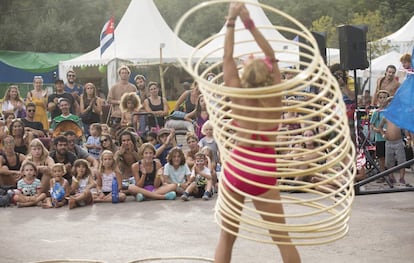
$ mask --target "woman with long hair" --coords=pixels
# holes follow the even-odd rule
[[[2,107],[2,113],[3,115],[7,113],[14,113],[15,117],[18,118],[24,118],[26,115],[24,102],[20,95],[20,93],[17,85],[11,85],[7,90],[3,98]]]
[[[96,86],[92,83],[86,83],[84,86],[84,91],[80,99],[80,115],[83,126],[83,129],[87,138],[89,135],[89,128],[92,123],[100,123],[102,111],[102,106],[104,102],[99,96],[98,98]]]
[[[108,150],[114,153],[118,150],[118,148],[114,142],[110,134],[103,133],[100,137],[101,149],[101,155],[104,150]]]
[[[29,145],[29,151],[25,159],[33,162],[36,166],[38,171],[37,176],[41,181],[42,191],[46,193],[49,189],[49,182],[51,178],[51,169],[55,163],[53,159],[49,156],[49,152],[42,142],[36,138],[31,141]]]
[[[43,90],[43,78],[40,76],[34,76],[33,83],[34,89],[28,92],[27,95],[27,99],[26,103],[32,102],[36,105],[36,109],[34,117],[34,120],[42,123],[43,125],[44,130],[49,130],[49,124],[47,111],[47,107],[48,95],[47,90]]]
[[[34,135],[30,132],[25,131],[25,126],[22,120],[20,119],[13,119],[11,123],[9,128],[9,132],[12,137],[14,138],[15,144],[15,151],[22,154],[27,155],[29,144],[34,138]]]

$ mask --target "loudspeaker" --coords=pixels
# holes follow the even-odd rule
[[[365,69],[369,67],[369,63],[367,59],[367,52],[366,33],[368,30],[368,26],[343,25],[338,27],[339,38],[340,56],[340,62],[342,69],[347,70],[361,69]]]
[[[326,32],[311,32],[316,41],[318,45],[319,51],[326,65]],[[311,59],[305,57],[301,55],[300,56],[300,60],[301,62],[310,63]],[[310,54],[310,53],[307,49],[300,47],[299,49],[301,54],[302,53]],[[299,37],[299,42],[308,45],[310,45],[308,41],[307,41],[301,37]],[[301,65],[300,65],[300,69],[304,70],[305,66]]]

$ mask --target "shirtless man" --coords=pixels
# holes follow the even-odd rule
[[[378,91],[383,90],[385,90],[389,92],[390,96],[394,96],[396,92],[400,85],[400,84],[395,77],[396,71],[396,67],[393,65],[389,65],[386,69],[385,76],[382,77],[377,80],[377,86],[374,94],[378,94]],[[376,96],[374,96],[372,100],[371,106],[372,105],[376,105],[377,103]]]
[[[120,102],[121,97],[124,93],[133,92],[137,92],[137,88],[133,84],[128,81],[131,73],[130,69],[126,66],[121,66],[118,70],[118,74],[120,79],[117,83],[110,88],[108,95],[108,103],[111,104],[112,109],[111,110],[111,117],[113,126],[120,123],[121,119]]]
[[[379,125],[378,129],[386,141],[385,144],[385,164],[388,169],[395,166],[395,161],[397,161],[398,166],[406,161],[404,145],[401,129],[389,120],[383,117]],[[400,175],[399,182],[404,185],[406,184],[404,177],[405,175],[405,169],[404,167],[400,169]],[[406,133],[407,145],[410,145],[411,139],[407,131]],[[392,183],[396,182],[393,174],[390,174],[390,179]]]
[[[123,131],[119,136],[120,146],[119,150],[115,153],[114,157],[122,176],[122,188],[124,193],[127,193],[129,184],[134,184],[133,178],[134,179],[131,167],[132,165],[140,160],[139,157],[137,143],[136,139],[133,134],[127,131]]]

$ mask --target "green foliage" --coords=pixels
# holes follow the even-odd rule
[[[312,26],[310,29],[311,31],[320,32],[326,32],[327,34],[327,46],[332,47],[337,47],[339,46],[338,39],[335,26],[333,23],[333,18],[329,16],[322,16],[317,20],[313,21]]]
[[[0,49],[10,50],[56,52],[87,52],[99,46],[99,34],[104,23],[114,14],[116,23],[120,21],[131,0],[5,0],[1,0],[0,7],[0,31],[3,35],[0,39]],[[337,26],[343,24],[365,24],[369,26],[367,40],[374,40],[385,36],[398,29],[408,21],[414,13],[414,5],[407,0],[303,0],[299,1],[271,0],[260,0],[260,2],[277,8],[296,18],[307,27],[314,31],[326,31],[328,36],[328,47],[338,47]],[[189,18],[182,30],[181,38],[188,43],[193,45],[217,32],[224,25],[224,17],[227,12],[227,3],[206,8],[195,16]],[[189,9],[204,0],[153,0],[168,25],[173,29],[181,16]],[[266,12],[271,22],[276,25],[286,26],[285,22],[278,15]],[[285,36],[291,39],[295,36]]]

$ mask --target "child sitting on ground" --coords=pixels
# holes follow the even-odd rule
[[[192,170],[192,173],[190,177],[190,184],[185,190],[181,197],[182,201],[189,201],[189,196],[192,195],[199,198],[200,196],[204,200],[209,200],[212,195],[212,179],[210,170],[207,166],[206,157],[204,153],[198,152],[195,156],[195,164]]]
[[[96,184],[98,190],[96,195],[94,195],[94,202],[112,202],[112,183],[114,176],[118,182],[118,187],[119,202],[122,202],[126,200],[126,194],[120,191],[122,186],[122,177],[118,167],[115,162],[114,155],[110,150],[104,150],[100,157],[100,162],[99,171],[97,175]]]
[[[212,150],[209,146],[205,146],[201,148],[201,152],[205,154],[206,156],[206,161],[207,161],[206,165],[209,169],[211,173],[212,178],[213,192],[217,192],[218,188],[218,181],[216,169],[217,169],[217,164],[215,160],[214,162],[214,154]]]
[[[67,180],[63,176],[67,173],[66,169],[65,164],[61,163],[57,163],[52,166],[52,177],[50,180],[50,197],[46,198],[45,203],[41,206],[44,208],[50,208],[54,207],[56,208],[64,206],[67,202],[66,197],[68,197],[70,193],[70,186]]]
[[[186,163],[186,159],[184,153],[181,148],[177,147],[173,147],[170,151],[167,157],[168,163],[164,165],[163,173],[164,179],[164,183],[171,184],[176,184],[177,186],[175,192],[178,194],[182,194],[184,190],[188,187],[188,182],[191,172]]]
[[[73,171],[72,183],[71,187],[73,195],[70,196],[68,203],[69,209],[75,208],[79,206],[84,206],[93,204],[93,198],[91,190],[97,185],[93,178],[93,175],[88,162],[83,159],[79,159],[75,161]]]
[[[23,207],[36,206],[46,198],[46,194],[41,192],[41,184],[40,179],[36,178],[37,174],[37,170],[36,166],[33,162],[29,161],[25,161],[22,166],[21,170],[24,177],[18,181],[17,185],[17,189],[13,197],[13,201],[17,204],[18,207]]]

